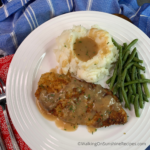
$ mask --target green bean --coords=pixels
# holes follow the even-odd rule
[[[124,84],[125,77],[127,73],[127,69],[129,68],[127,68],[123,70],[122,77],[121,79]]]
[[[108,85],[109,84],[110,84],[112,77],[111,77],[106,81]],[[115,85],[116,81],[117,83],[118,77],[117,75],[114,83]]]
[[[140,108],[143,108],[143,93],[142,88],[140,83],[138,83],[137,86],[137,90],[139,97],[139,104]],[[140,69],[138,68],[136,68],[135,78],[132,80],[138,79],[136,80],[140,79]],[[138,58],[138,55],[137,52],[135,57]],[[132,86],[135,85],[134,83]],[[134,94],[136,94],[135,92]],[[134,67],[135,67],[135,66],[134,65]]]
[[[144,60],[140,60],[138,57],[136,50],[136,48],[135,47],[130,55],[130,48],[139,40],[137,39],[133,40],[128,46],[126,43],[123,43],[123,46],[119,45],[112,37],[112,41],[119,51],[119,58],[115,67],[113,74],[114,75],[105,82],[108,84],[110,83],[110,87],[111,91],[113,88],[113,94],[119,93],[116,95],[118,95],[120,102],[122,102],[124,97],[125,105],[130,111],[130,103],[133,103],[134,105],[135,113],[138,118],[140,116],[139,111],[139,107],[142,108],[143,108],[143,103],[144,101],[148,101],[147,97],[144,94],[142,90],[142,86],[141,86],[143,83],[143,87],[146,83],[150,83],[150,79],[141,78],[140,71],[141,70],[146,70],[144,69],[146,68],[139,64],[144,62],[142,61]],[[149,93],[149,97],[150,97],[150,93],[147,86],[147,89]],[[126,71],[130,70],[129,71],[129,72]],[[131,80],[130,78],[131,75]],[[125,81],[126,78],[126,83]],[[144,90],[145,92],[145,87]],[[136,86],[137,84],[137,88]],[[133,87],[134,85],[134,89]],[[136,91],[137,89],[137,93]]]
[[[134,63],[129,63],[125,69],[124,70],[122,74],[122,79],[121,77],[122,82],[121,83],[122,93],[126,104],[130,111],[130,107],[128,99],[124,88],[124,80],[127,73],[127,71],[133,64]]]
[[[133,104],[134,104],[134,100],[135,96],[133,95],[131,95],[131,100],[129,101]]]
[[[118,87],[118,83],[122,82],[121,81],[121,77],[122,63],[122,47],[121,46],[117,47],[119,48],[119,59],[115,68],[112,79],[110,85],[110,87],[111,91],[114,84],[117,74],[118,64],[119,66],[119,73],[118,77],[117,82],[114,89],[113,90],[113,94],[115,95],[117,91]]]
[[[126,102],[125,104],[125,108],[128,108]]]
[[[122,87],[119,85],[121,85],[118,81],[117,82],[114,87],[112,91],[113,91],[113,95],[116,95],[117,92],[119,87]]]
[[[122,79],[121,79],[124,84],[125,77],[127,73],[127,69],[124,69],[123,73],[122,74]]]
[[[124,70],[122,74],[122,81],[124,82],[125,77],[127,73],[127,71],[133,64],[134,63],[129,63],[125,69]],[[120,84],[120,86],[121,86],[121,85]]]
[[[125,69],[124,70],[122,74],[122,80],[123,82],[127,73],[127,71],[133,64],[134,63],[129,63]]]
[[[141,84],[139,82],[137,85],[137,88],[139,96],[139,102],[140,108],[143,108],[143,93],[144,95]],[[137,78],[135,79],[141,79],[140,73],[140,69],[138,67],[137,70]],[[137,59],[138,58],[138,54],[136,54]]]
[[[126,86],[125,88],[125,92],[127,93],[128,92],[128,88]]]
[[[124,82],[126,74],[127,74],[127,70],[133,65],[133,63],[129,63],[125,69],[124,70],[121,76],[121,82]],[[117,85],[117,87],[121,87],[122,86],[119,82]],[[127,81],[127,83],[128,83],[128,82]]]
[[[121,78],[122,64],[122,48],[123,47],[119,46],[119,56],[118,63],[119,67],[118,72],[118,79],[116,84],[113,90],[113,91],[114,96],[117,92],[118,86],[118,84],[121,84]]]
[[[139,97],[139,104],[140,108],[143,108],[143,98],[142,91],[140,83],[138,83],[137,85],[138,89],[137,87],[138,91]]]
[[[139,110],[139,106],[138,102],[139,96],[140,95],[136,94],[134,102],[134,106],[136,117],[140,117]]]
[[[131,66],[128,70],[129,74],[129,77],[132,73],[132,68]]]
[[[130,106],[128,100],[126,93],[124,89],[124,86],[122,84],[122,94],[123,96],[128,109],[130,110]]]
[[[130,106],[128,100],[124,87],[124,80],[127,72],[127,68],[123,71],[121,79],[121,87],[123,96],[126,104],[129,110],[130,110]]]
[[[128,90],[130,93],[134,93],[133,92],[131,85],[128,86]]]
[[[149,97],[150,99],[150,92],[148,88],[147,83],[143,83],[144,91],[148,99]],[[141,75],[141,79],[146,79],[144,75],[142,73]]]
[[[120,87],[118,90],[119,101],[122,102],[123,102],[122,91]]]
[[[135,80],[136,68],[137,67],[133,66],[132,69],[131,79],[132,81]],[[136,84],[132,84],[131,87],[132,85],[133,93],[136,94]]]
[[[146,70],[144,69],[146,68],[134,62],[129,63],[126,67],[123,68],[128,69],[133,65],[142,70]]]
[[[146,95],[144,93],[143,96],[143,100],[147,102],[149,102],[149,101]]]
[[[126,81],[129,82],[132,80],[130,78],[127,72],[126,77]],[[133,93],[133,91],[131,85],[129,85],[128,88],[129,88],[129,92],[132,93]]]
[[[131,52],[127,51],[124,56],[123,59],[123,60],[122,64],[123,66],[126,61],[130,53]]]
[[[136,68],[134,65],[135,69],[135,79],[134,80],[138,79],[138,69],[140,68]]]
[[[133,62],[134,67],[135,66],[141,70],[143,70],[144,72],[145,69],[146,68],[142,66],[137,63]]]
[[[137,39],[133,40],[126,48],[127,49],[129,49],[139,40]]]
[[[123,49],[124,51],[127,46],[127,43],[123,43]]]
[[[144,93],[142,89],[142,84],[138,83],[138,88],[139,98],[139,102],[140,108],[141,108],[145,107],[143,106],[144,102]],[[137,77],[138,79],[142,79],[140,72],[140,70],[141,69],[137,68]],[[139,59],[138,54],[139,53],[137,53],[135,58]],[[143,85],[146,84],[147,85],[145,82]],[[145,79],[145,78],[144,77],[144,79]]]
[[[132,41],[126,48],[123,53],[124,56],[125,52],[129,50],[138,40],[139,39],[136,39]]]
[[[124,86],[126,86],[137,83],[150,83],[150,79],[137,79],[139,80],[135,80],[128,82],[124,83]]]
[[[132,94],[129,90],[128,95],[128,99],[130,105],[131,102],[131,98]]]
[[[143,97],[144,93],[142,89],[142,84],[139,83],[137,84],[138,88],[139,98],[139,102],[140,108],[143,108],[144,98]],[[141,77],[140,70],[141,69],[137,68],[137,79],[143,79]],[[138,54],[137,52],[135,58],[139,59]],[[139,61],[138,64],[140,63]]]
[[[110,84],[110,88],[112,91],[112,89],[114,85],[114,84],[117,74],[118,62],[117,63],[114,70],[112,78]]]
[[[135,56],[136,52],[136,48],[135,47],[131,54],[128,60],[125,65],[125,69],[127,65],[132,61]]]
[[[137,52],[135,58],[139,59],[138,53]],[[143,61],[143,60],[142,59],[142,61]]]
[[[140,73],[140,69],[138,67],[137,70],[137,75],[138,79],[141,79]]]
[[[112,41],[113,43],[117,48],[118,49],[119,49],[119,45],[120,46],[112,37]]]
[[[128,64],[125,69],[129,69],[133,64],[134,66],[134,63],[132,62]]]
[[[140,69],[138,67],[137,69],[137,73],[138,79],[141,79],[140,73]],[[138,53],[136,53],[136,57],[134,58],[138,58]],[[139,63],[138,62],[138,64],[139,64]]]
[[[122,64],[122,47],[120,45],[119,50],[119,58],[118,62],[119,60],[119,64],[118,77],[118,83],[121,83],[121,78]]]
[[[117,91],[119,87],[118,84],[115,84],[115,85],[113,89],[113,95],[116,95]]]
[[[144,63],[142,62],[144,61],[139,59],[135,57],[134,56],[133,61],[141,63]]]
[[[112,77],[110,77],[106,82],[108,85],[111,81]]]
[[[130,103],[130,98],[132,94],[129,92],[127,93],[126,91],[129,103],[130,106],[131,101]],[[128,108],[126,102],[125,104],[125,108]]]

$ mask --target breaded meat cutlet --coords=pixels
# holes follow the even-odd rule
[[[42,106],[52,114],[65,122],[73,124],[84,125],[85,125],[97,128],[105,126],[108,126],[116,124],[123,124],[127,122],[127,115],[124,109],[122,108],[120,103],[117,97],[113,95],[111,91],[107,89],[105,89],[100,85],[93,84],[78,80],[70,75],[71,74],[64,75],[60,75],[56,73],[50,72],[42,75],[38,83],[38,88],[35,94],[36,97],[39,101]]]

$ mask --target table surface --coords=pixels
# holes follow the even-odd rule
[[[140,6],[144,4],[145,3],[150,3],[150,0],[137,0],[138,5]]]

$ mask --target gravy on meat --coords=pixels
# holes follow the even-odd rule
[[[78,126],[79,125],[75,125],[68,123],[67,123],[61,120],[47,111],[47,110],[44,109],[42,105],[40,105],[39,100],[36,100],[36,104],[40,113],[42,114],[42,116],[48,120],[53,121],[55,121],[56,126],[61,129],[67,131],[73,131],[77,130]]]
[[[42,109],[42,111],[44,111],[43,115],[50,120],[54,120],[57,126],[58,126],[62,129],[66,129],[68,131],[72,131],[77,129],[77,124],[84,124],[92,119],[96,113],[101,114],[99,115],[103,117],[102,118],[99,122],[100,126],[102,126],[102,122],[109,118],[109,116],[112,110],[119,111],[121,107],[121,104],[114,99],[112,95],[108,95],[105,89],[100,85],[88,84],[90,83],[83,82],[74,78],[71,78],[70,82],[67,83],[66,86],[62,86],[62,90],[56,93],[47,93],[47,91],[43,89],[40,94],[38,102],[38,104]],[[63,115],[63,117],[58,117],[63,121],[61,121],[56,117],[53,118],[53,115],[48,112],[52,112],[52,111],[56,106],[60,100],[65,100],[67,99],[68,101],[66,105],[65,105],[64,109],[60,110]],[[87,129],[91,132],[92,132],[94,131],[92,130],[96,128],[91,129]],[[57,77],[60,74],[56,74]],[[62,75],[60,76],[64,76],[66,75]],[[71,96],[70,98],[70,94],[71,92]],[[71,123],[71,125],[69,124],[67,123]],[[74,125],[76,125],[75,127],[74,129]],[[50,118],[52,117],[53,119]]]

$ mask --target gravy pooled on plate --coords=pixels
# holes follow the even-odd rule
[[[45,110],[39,102],[39,100],[36,100],[36,104],[39,111],[42,115],[42,116],[48,120],[53,121],[54,121],[57,127],[63,130],[68,131],[73,131],[77,130],[78,126],[79,125],[75,125],[68,123],[67,123],[61,120],[56,116],[55,116],[47,111],[48,110]]]

